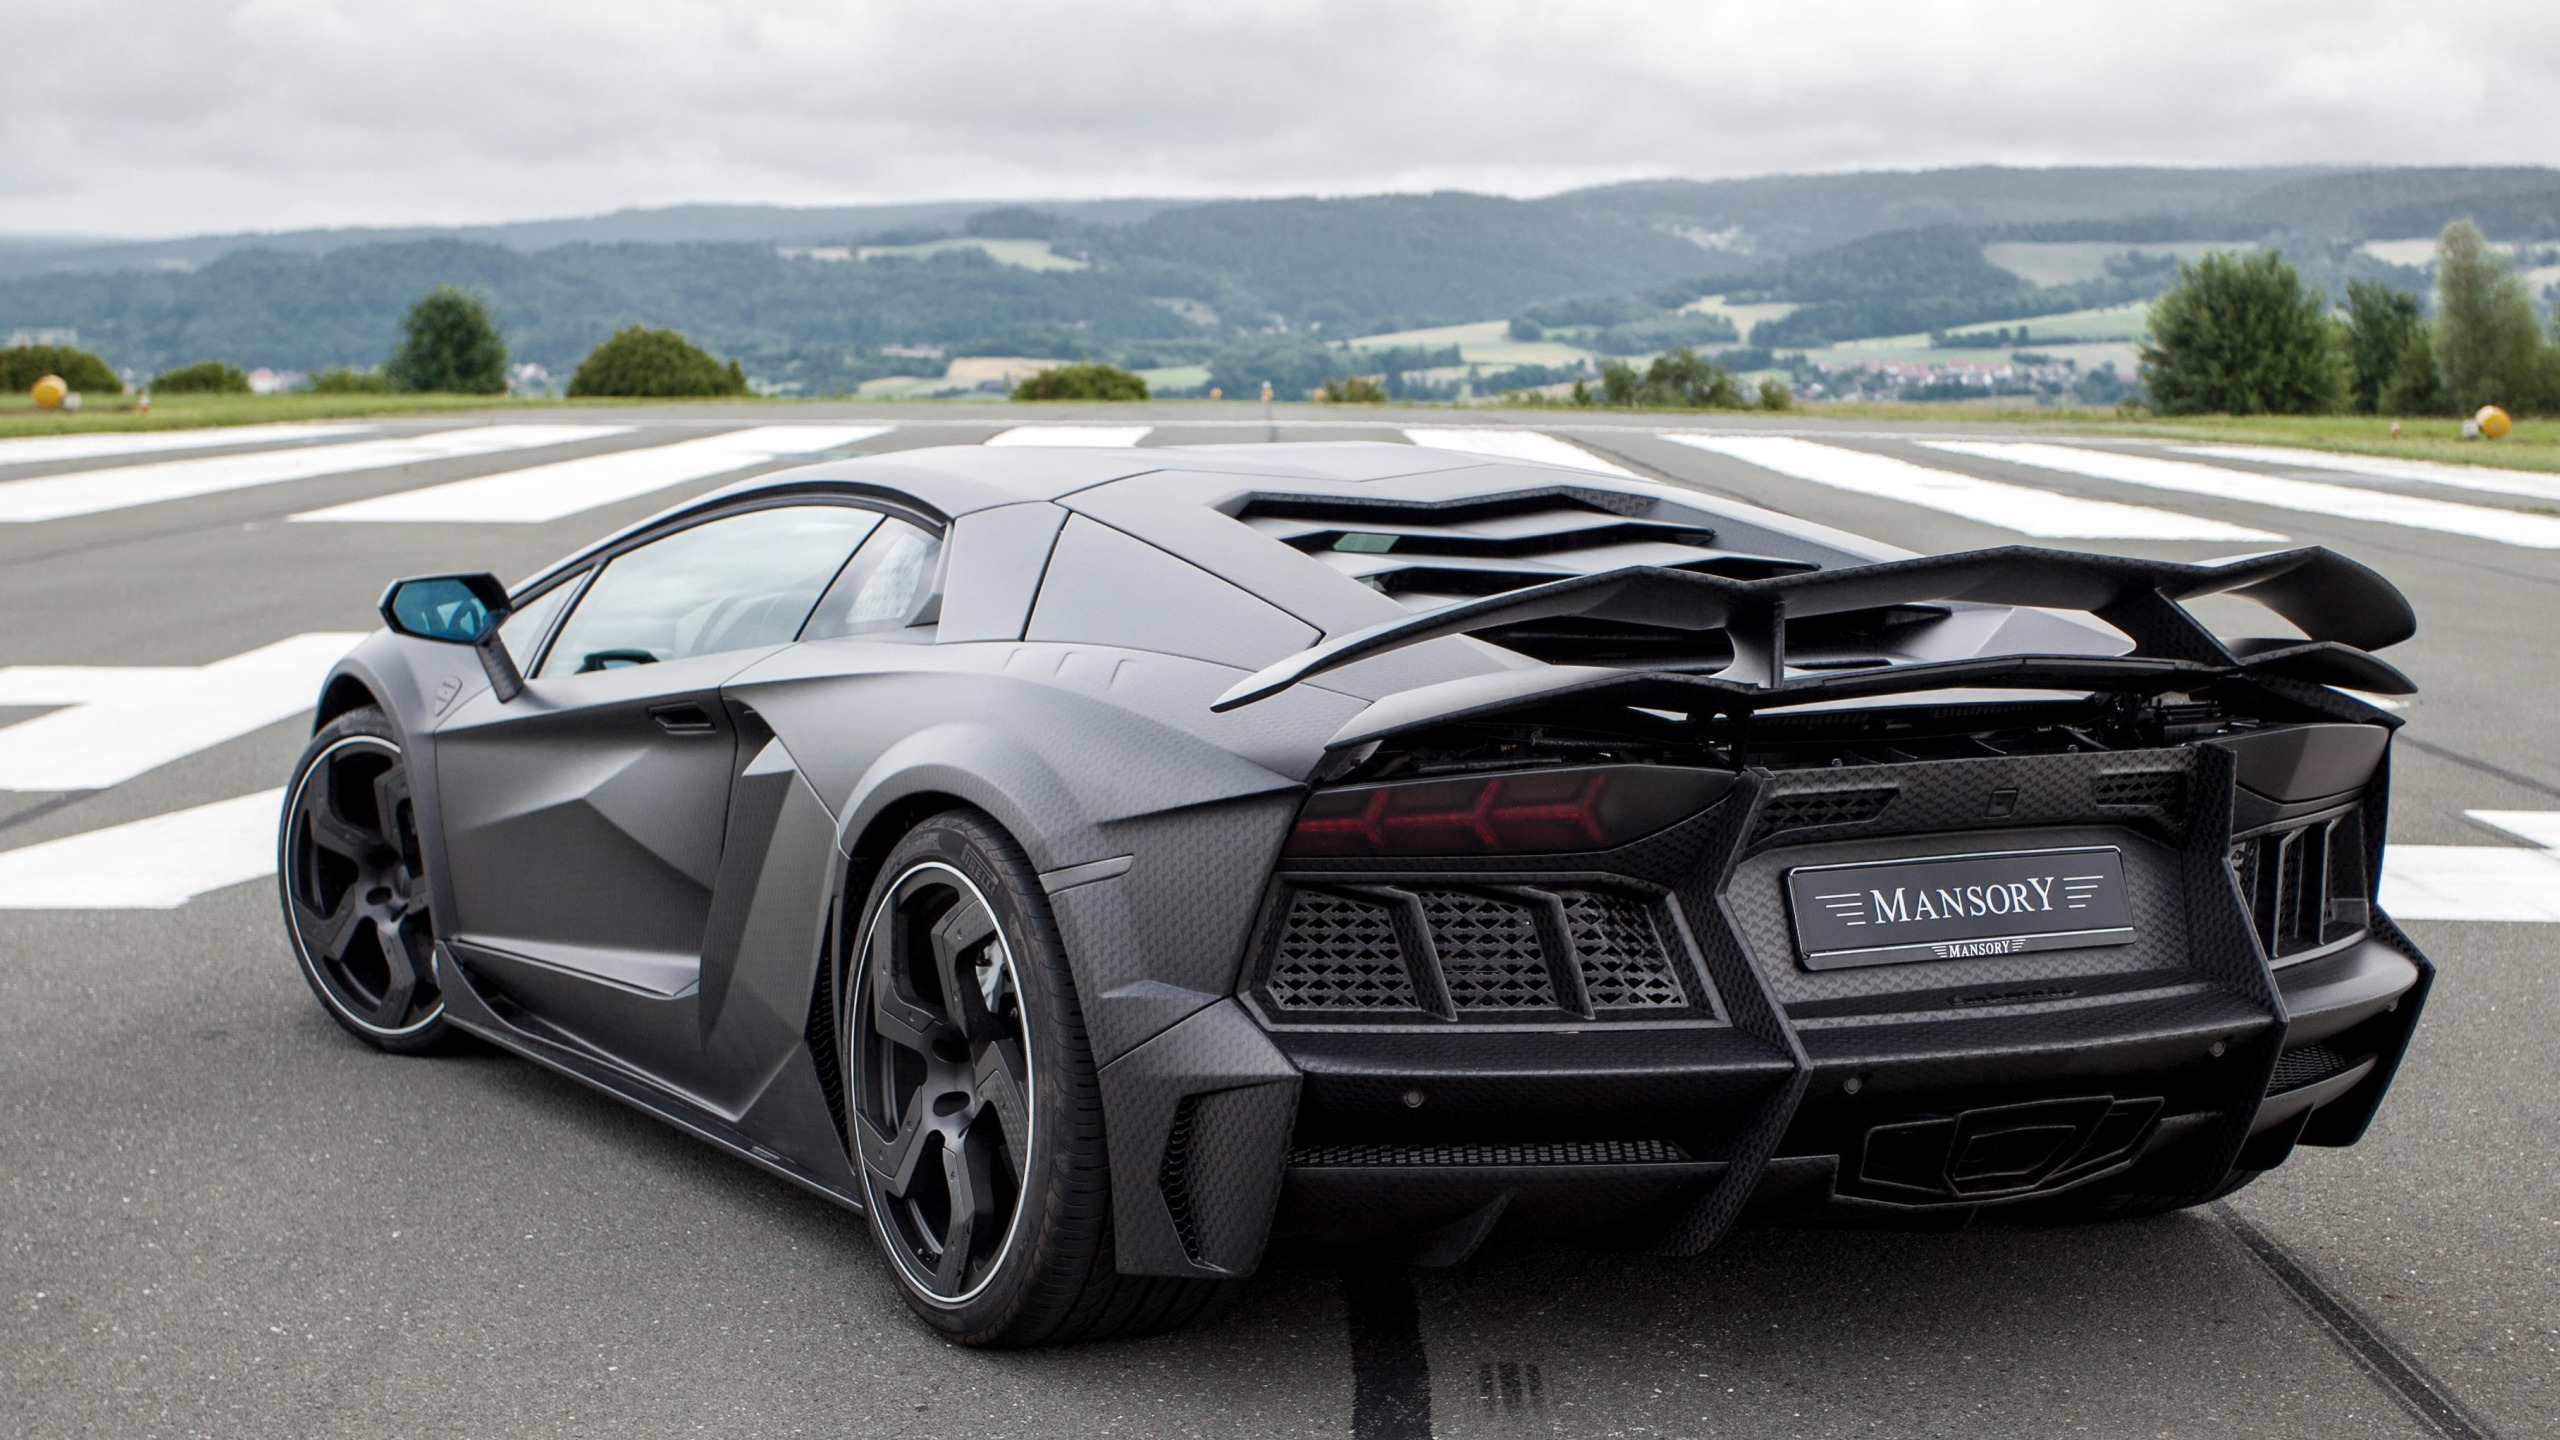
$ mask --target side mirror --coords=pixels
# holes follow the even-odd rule
[[[389,628],[397,634],[433,642],[471,645],[477,652],[498,701],[509,702],[522,692],[523,681],[499,638],[499,629],[512,610],[505,587],[494,575],[485,573],[415,577],[394,582],[384,593],[378,608]]]

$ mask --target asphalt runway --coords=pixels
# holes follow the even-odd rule
[[[2430,474],[2341,472],[2113,439],[2065,446],[1997,427],[1196,405],[1037,411],[1075,438],[1148,445],[1407,438],[1406,430],[1465,425],[1475,447],[1566,452],[1934,552],[2093,530],[2121,537],[2045,543],[2192,559],[2316,541],[2374,564],[2413,596],[2422,634],[2388,656],[2421,682],[2397,754],[2392,873],[2442,974],[2400,1081],[2360,1148],[2304,1151],[2223,1207],[2089,1230],[1977,1226],[1942,1234],[1753,1230],[1690,1262],[1565,1247],[1499,1247],[1452,1271],[1365,1270],[1324,1251],[1279,1249],[1233,1311],[1207,1328],[1150,1341],[997,1356],[952,1348],[909,1319],[859,1220],[551,1073],[490,1053],[423,1061],[375,1055],[328,1022],[292,968],[263,863],[220,807],[283,784],[333,640],[369,629],[382,583],[403,573],[489,569],[510,577],[722,480],[807,457],[983,441],[1026,422],[1023,406],[510,412],[505,425],[588,428],[459,441],[476,419],[371,422],[362,434],[248,436],[233,448],[50,458],[0,447],[0,1431],[22,1436],[1009,1435],[1707,1436],[2560,1436],[2560,730],[2552,621],[2560,612],[2560,499]],[[359,470],[284,451],[371,445]]]

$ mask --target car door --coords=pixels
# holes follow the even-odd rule
[[[654,1070],[681,1069],[695,1033],[691,1013],[739,748],[735,718],[720,697],[721,682],[792,639],[879,515],[862,507],[798,502],[717,515],[633,543],[604,558],[537,655],[516,657],[528,674],[522,694],[504,704],[485,691],[458,707],[434,737],[454,915],[448,930],[466,961],[497,976],[505,997],[541,1021]]]

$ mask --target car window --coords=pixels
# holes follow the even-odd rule
[[[550,586],[539,596],[525,602],[500,625],[499,637],[515,664],[529,674],[538,659],[541,643],[563,607],[577,592],[583,576],[574,574]]]
[[[814,639],[902,628],[911,621],[934,579],[941,546],[939,539],[916,525],[889,517],[859,550],[812,612],[801,638]]]
[[[659,662],[790,641],[853,550],[881,520],[877,513],[844,506],[796,506],[749,512],[693,526],[611,559],[576,605],[543,662],[541,674],[548,676]]]

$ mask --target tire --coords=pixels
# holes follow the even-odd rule
[[[377,1049],[402,1055],[446,1050],[459,1036],[447,1019],[432,968],[433,927],[402,742],[382,710],[367,705],[322,726],[295,766],[279,828],[278,884],[288,936],[303,976],[326,1011],[347,1031]]]
[[[963,1345],[1005,1348],[1154,1334],[1199,1320],[1236,1283],[1124,1276],[1115,1271],[1109,1170],[1099,1089],[1071,974],[1043,890],[1022,850],[985,815],[960,809],[923,820],[889,852],[870,890],[852,943],[840,1023],[850,1139],[873,1235],[911,1309],[928,1324]]]

